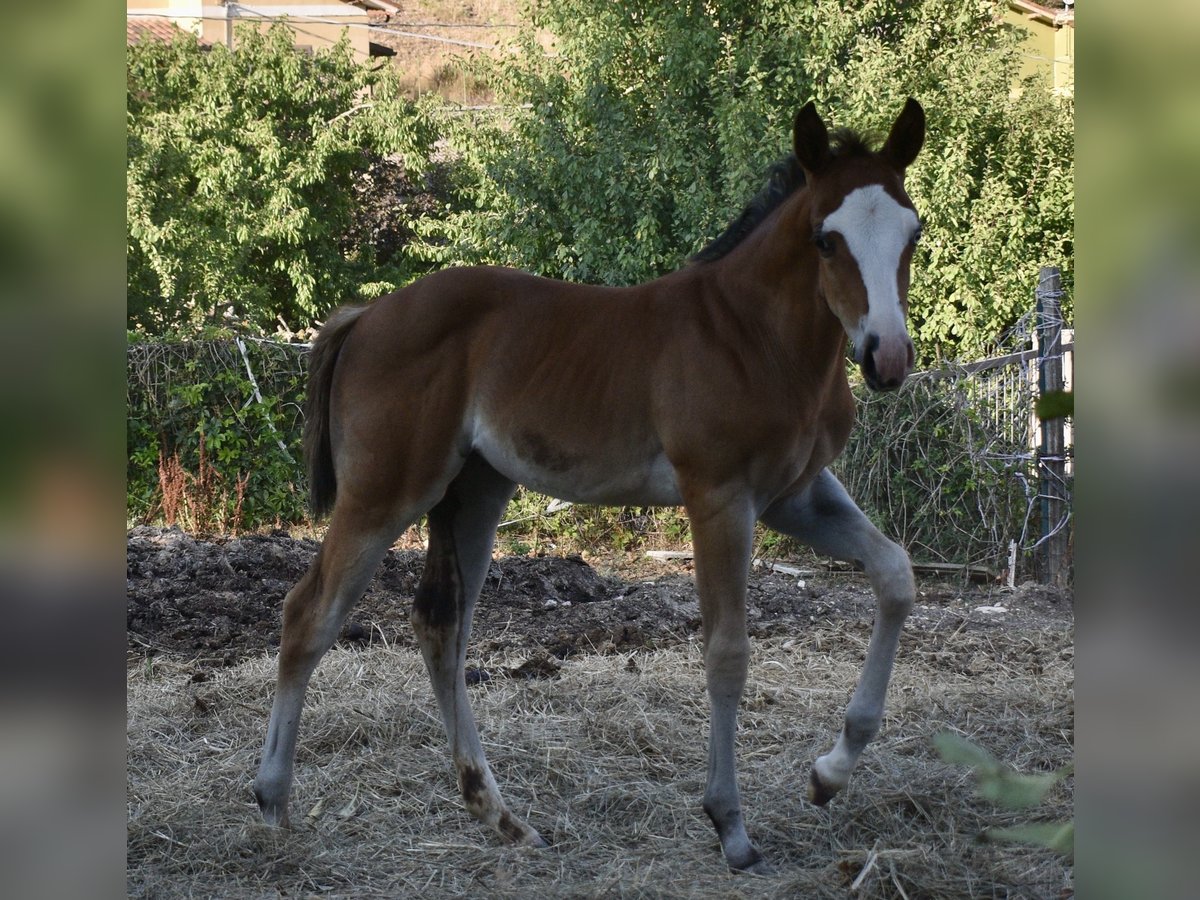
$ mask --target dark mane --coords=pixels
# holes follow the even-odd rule
[[[848,128],[839,128],[832,131],[830,135],[830,144],[831,154],[836,158],[849,158],[871,154],[875,150],[870,146],[871,137]]]
[[[805,183],[805,176],[794,154],[789,155],[772,165],[768,172],[767,183],[725,230],[690,259],[694,262],[712,262],[725,256],[732,250],[781,204]]]
[[[769,168],[766,184],[721,234],[690,258],[693,263],[712,262],[725,256],[743,241],[757,226],[794,193],[805,185],[805,175],[794,154],[789,154]],[[845,128],[836,130],[830,135],[831,152],[834,157],[850,158],[872,153],[866,137],[856,132]]]

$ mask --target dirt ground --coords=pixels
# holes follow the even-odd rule
[[[494,54],[514,39],[521,16],[520,4],[509,0],[478,0],[468,3],[453,3],[440,0],[407,0],[397,14],[373,13],[371,41],[388,48],[394,53],[389,62],[400,72],[402,83],[414,97],[434,90],[452,102],[468,105],[491,103],[491,92],[465,72],[462,63],[480,54]],[[422,39],[413,35],[424,35],[431,39]]]
[[[250,789],[273,693],[281,600],[317,552],[316,540],[283,532],[206,540],[171,529],[141,527],[128,531],[128,896],[150,898],[221,897],[560,897],[1067,898],[1073,895],[1073,866],[1048,851],[984,840],[988,828],[1072,817],[1073,778],[1061,784],[1035,811],[1008,812],[975,794],[972,774],[937,758],[931,739],[947,729],[975,741],[1020,771],[1053,771],[1072,762],[1074,618],[1071,596],[1028,584],[1015,590],[924,580],[901,644],[884,725],[844,794],[822,809],[802,800],[810,761],[828,749],[861,668],[871,627],[873,598],[862,574],[792,560],[793,574],[760,565],[750,575],[749,615],[754,644],[738,733],[739,769],[751,832],[778,872],[774,878],[752,879],[728,871],[701,807],[708,719],[697,607],[689,560],[655,561],[640,554],[599,558],[503,557],[493,563],[477,611],[469,657],[472,706],[508,803],[549,839],[550,852],[504,846],[462,810],[428,682],[407,621],[422,562],[420,549],[391,550],[309,691],[292,795],[293,830],[263,826]]]
[[[190,662],[201,679],[204,671],[229,666],[278,647],[282,599],[307,568],[320,545],[313,538],[294,538],[285,531],[227,539],[199,539],[176,529],[136,527],[127,534],[127,627],[130,664],[159,655]],[[472,645],[477,655],[518,649],[529,653],[531,677],[576,654],[661,648],[696,638],[701,625],[689,559],[658,561],[639,553],[586,560],[578,556],[503,557],[492,562],[475,614]],[[793,636],[816,624],[842,621],[870,627],[874,600],[863,574],[789,563],[800,575],[778,572],[762,561],[750,573],[748,614],[751,637]],[[1031,583],[1012,589],[923,580],[908,628],[926,632],[1069,629],[1073,622],[1071,595]],[[408,615],[424,562],[421,550],[391,550],[367,592],[341,630],[341,645],[414,646]],[[473,677],[488,678],[492,673],[475,671]]]

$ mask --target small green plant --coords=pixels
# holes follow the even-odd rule
[[[1035,411],[1040,420],[1048,420],[1063,417],[1072,417],[1074,413],[1074,396],[1073,391],[1058,390],[1045,393],[1037,401]]]
[[[1049,773],[1020,773],[998,760],[987,750],[955,733],[944,731],[934,737],[933,744],[946,763],[969,766],[974,770],[977,781],[977,794],[1001,807],[1011,810],[1030,809],[1040,804],[1051,788],[1073,773],[1073,764]],[[1022,843],[1050,849],[1069,858],[1073,856],[1074,824],[1072,820],[1064,822],[1031,822],[1014,826],[987,829],[984,834],[987,840]]]

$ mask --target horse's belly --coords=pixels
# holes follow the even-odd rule
[[[605,442],[585,450],[566,449],[556,445],[548,438],[531,434],[501,435],[485,427],[476,429],[473,447],[495,469],[509,479],[539,493],[571,502],[602,505],[672,506],[681,504],[674,469],[661,451],[638,452],[636,448]]]

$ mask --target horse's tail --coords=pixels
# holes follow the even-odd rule
[[[363,306],[345,306],[335,311],[322,327],[310,353],[308,386],[305,406],[304,447],[309,482],[310,504],[314,519],[322,516],[331,509],[336,495],[337,482],[332,453],[329,418],[330,396],[334,372],[341,349],[354,324],[367,307]]]

